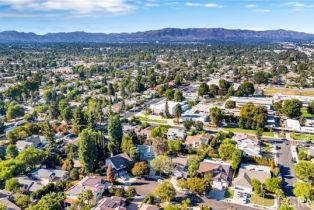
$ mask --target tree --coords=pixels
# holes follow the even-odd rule
[[[165,96],[167,100],[173,100],[174,98],[174,91],[172,89],[168,88],[165,93]]]
[[[90,172],[94,170],[97,163],[98,153],[97,148],[95,135],[96,136],[97,134],[98,133],[92,130],[86,129],[87,130],[83,130],[80,135],[80,142],[79,153],[80,161],[83,167],[83,168],[86,172]]]
[[[236,104],[235,101],[229,100],[227,102],[226,100],[225,107],[225,108],[229,109],[233,109],[236,108]]]
[[[149,168],[148,164],[144,161],[140,161],[142,162],[136,162],[133,167],[131,171],[131,173],[135,176],[141,176],[149,173]]]
[[[280,100],[279,102],[275,102],[274,105],[274,109],[277,115],[282,114],[283,110],[282,109],[282,103]]]
[[[285,100],[283,104],[283,113],[289,118],[296,118],[300,116],[301,116],[302,112],[301,114],[302,103],[298,100],[296,99],[292,99],[290,100]]]
[[[203,131],[204,124],[202,123],[204,122],[199,121],[195,121],[194,124],[195,129],[198,131]]]
[[[0,120],[0,134],[4,132],[3,131],[5,130],[5,125],[4,120]]]
[[[151,167],[157,172],[158,172],[162,173],[167,174],[171,173],[173,169],[172,159],[170,157],[161,155],[160,156],[156,156],[151,162]]]
[[[16,193],[19,189],[20,185],[16,179],[15,178],[11,178],[11,179],[6,180],[5,185],[5,190],[9,191],[10,192]]]
[[[223,115],[221,109],[217,108],[219,107],[213,107],[215,108],[211,108],[210,111],[210,117],[212,124],[217,125],[215,126],[219,126],[220,123],[222,119]]]
[[[314,101],[310,101],[312,102],[309,104],[308,103],[307,112],[310,114],[314,114]]]
[[[6,157],[7,159],[11,159],[15,158],[18,154],[19,153],[17,149],[16,145],[13,145],[11,144],[7,146],[6,151]]]
[[[183,92],[178,89],[176,89],[174,93],[174,99],[176,102],[180,102],[184,100],[184,98],[182,93]]]
[[[239,127],[247,129],[257,129],[259,128],[264,129],[264,128],[267,123],[268,114],[266,108],[261,106],[255,106],[252,104],[247,104],[242,107],[240,112]]]
[[[75,109],[73,115],[73,127],[75,131],[75,133],[79,133],[83,130],[85,122],[84,116],[81,108],[79,107]]]
[[[189,131],[192,127],[194,123],[193,120],[189,119],[184,121],[183,120],[183,125],[185,129]]]
[[[72,117],[72,112],[70,107],[66,107],[60,111],[61,116],[63,120],[67,123],[69,123],[71,121]]]
[[[175,197],[176,193],[176,191],[174,187],[169,180],[165,180],[158,186],[157,187],[154,193],[155,196],[163,202],[169,202]]]
[[[246,96],[253,95],[255,91],[254,85],[250,82],[246,81],[242,83],[239,88],[240,94]]]
[[[86,206],[90,204],[90,200],[93,198],[93,194],[92,190],[88,189],[89,190],[85,190],[78,194],[77,199],[77,204],[81,207],[79,208],[84,208]]]
[[[256,179],[252,179],[251,182],[253,189],[255,194],[259,196],[264,196],[265,192],[262,185],[260,181]]]
[[[23,106],[22,106],[18,104],[13,103],[9,105],[6,113],[6,117],[9,119],[16,119],[16,118],[24,116],[24,110]]]
[[[171,117],[171,115],[169,111],[169,108],[168,101],[166,98],[165,105],[165,114],[164,114],[166,118],[167,116],[167,118]]]
[[[109,140],[113,141],[118,148],[120,148],[121,142],[122,142],[123,132],[121,123],[119,115],[110,115],[108,121],[108,132]]]
[[[259,71],[255,73],[253,77],[254,81],[258,84],[263,84],[261,83],[266,84],[267,84],[268,80],[267,73],[263,71]]]
[[[292,206],[288,205],[281,205],[279,208],[279,210],[294,210],[294,208]]]
[[[232,157],[233,153],[236,149],[234,145],[235,144],[221,144],[218,150],[219,154],[220,157],[225,160],[230,160]]]
[[[205,178],[194,177],[187,179],[187,189],[194,194],[203,195],[211,189],[211,185],[209,179],[205,177]]]
[[[242,156],[242,151],[238,149],[234,150],[232,154],[232,159],[231,157],[232,161],[231,166],[233,170],[236,170],[239,166],[241,164]]]
[[[198,175],[198,172],[197,171],[199,167],[200,158],[198,156],[194,155],[193,155],[189,157],[188,160],[188,174],[190,177],[194,177]]]
[[[177,104],[175,107],[175,114],[177,123],[179,123],[179,120],[183,111],[182,112],[182,108],[180,104]]]
[[[180,140],[167,140],[168,152],[171,152],[172,154],[176,154],[180,152],[181,152],[182,147],[183,145],[182,146],[182,141]]]
[[[130,198],[134,198],[136,196],[137,192],[136,193],[136,188],[132,186],[129,186],[126,191],[127,196]]]
[[[114,178],[113,168],[112,170],[112,166],[110,163],[107,168],[106,175],[106,179],[107,181],[112,183],[113,182],[115,177]]]
[[[206,83],[202,83],[199,88],[198,91],[198,95],[203,97],[204,96],[209,94],[209,87]]]
[[[301,199],[301,200],[306,201],[310,198],[313,193],[313,190],[310,184],[311,183],[305,182],[297,182],[294,187],[293,191],[294,195]]]
[[[314,178],[314,163],[306,161],[300,161],[299,163],[295,165],[295,172],[297,177],[302,180],[310,180]]]
[[[267,178],[264,183],[265,188],[266,190],[271,192],[274,193],[277,191],[275,190],[281,189],[281,182],[280,178],[276,177],[277,178]]]

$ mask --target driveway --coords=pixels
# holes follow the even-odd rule
[[[130,184],[136,188],[136,191],[138,195],[146,197],[144,196],[148,195],[146,194],[153,193],[156,188],[160,183],[159,183],[156,181],[151,181],[142,179],[138,179],[133,182]]]

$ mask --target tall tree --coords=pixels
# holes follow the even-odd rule
[[[123,133],[121,122],[119,116],[120,115],[111,115],[109,116],[108,125],[108,132],[109,140],[115,143],[115,144],[119,149],[122,141]]]
[[[83,130],[80,135],[80,140],[79,155],[80,161],[83,167],[84,171],[89,172],[93,171],[94,170],[97,163],[97,159],[98,153],[97,149],[96,140],[95,138],[97,134],[98,133],[92,130],[86,129],[87,130]]]
[[[183,111],[182,112],[182,108],[180,104],[177,104],[175,107],[175,114],[177,123],[179,123],[179,120]]]

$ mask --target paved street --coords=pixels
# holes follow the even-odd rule
[[[309,210],[309,208],[308,208],[302,204],[299,205],[297,199],[293,194],[292,190],[294,185],[297,181],[296,177],[295,176],[290,147],[291,145],[287,142],[289,141],[274,140],[274,143],[279,147],[278,154],[278,166],[280,167],[281,175],[282,173],[284,191],[286,196],[289,197],[291,202],[296,210]]]

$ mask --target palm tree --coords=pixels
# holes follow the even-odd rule
[[[182,112],[182,108],[180,104],[177,104],[175,107],[175,114],[177,123],[179,123],[179,120],[183,111]]]

